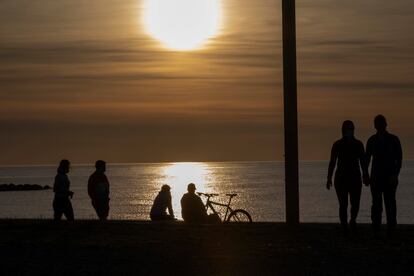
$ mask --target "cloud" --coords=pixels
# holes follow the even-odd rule
[[[141,13],[139,1],[133,0],[114,1],[98,0],[85,1],[3,0],[0,4],[0,99],[2,106],[0,113],[0,130],[8,135],[0,136],[0,163],[44,157],[41,161],[73,153],[82,161],[100,154],[103,148],[118,161],[196,159],[281,159],[283,126],[281,17],[280,0],[235,0],[223,1],[225,12],[224,22],[220,34],[209,41],[205,49],[192,52],[174,52],[162,48],[143,31],[138,19]],[[297,6],[299,101],[301,129],[301,147],[305,158],[326,158],[317,152],[324,152],[325,143],[337,134],[339,122],[348,117],[356,118],[361,129],[371,125],[372,113],[385,112],[405,127],[414,119],[410,104],[413,100],[414,45],[413,18],[409,13],[414,5],[409,1],[368,0],[363,2],[332,0],[299,0]],[[407,126],[401,132],[402,140],[414,136]]]
[[[341,80],[334,80],[332,81],[305,81],[299,84],[304,87],[319,88],[326,88],[334,90],[354,90],[358,91],[369,90],[386,90],[392,92],[401,92],[405,91],[414,93],[414,82],[390,82],[377,80],[375,81],[363,81],[345,80],[347,81]]]

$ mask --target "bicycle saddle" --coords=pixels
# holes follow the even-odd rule
[[[231,194],[226,194],[226,196],[234,197],[238,195],[234,193]]]

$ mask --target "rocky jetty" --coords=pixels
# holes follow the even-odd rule
[[[15,184],[11,183],[9,184],[0,184],[0,192],[15,191],[25,191],[44,190],[48,190],[52,188],[48,185],[43,186],[36,184]]]

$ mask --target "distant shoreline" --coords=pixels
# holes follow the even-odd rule
[[[30,184],[18,184],[10,183],[8,184],[0,184],[0,192],[5,192],[24,191],[36,191],[49,190],[52,188],[48,185]]]

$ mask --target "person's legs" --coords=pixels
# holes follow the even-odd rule
[[[396,217],[397,213],[396,200],[396,187],[395,187],[388,185],[384,190],[384,200],[386,212],[387,223],[388,229],[392,231],[396,226],[397,225],[397,221]]]
[[[95,211],[97,215],[100,220],[104,220],[102,212],[102,204],[101,200],[97,199],[93,199],[95,200],[92,200],[92,206],[93,206]]]
[[[175,221],[175,218],[173,216],[169,215],[167,215],[166,218],[166,220],[171,221]]]
[[[165,214],[163,215],[158,215],[156,216],[152,215],[151,218],[152,221],[172,221],[175,219],[170,215]]]
[[[55,221],[60,221],[62,217],[63,213],[63,212],[60,200],[55,198],[53,201],[54,218]]]
[[[107,199],[103,199],[97,201],[95,209],[98,216],[100,220],[106,220],[108,216],[109,212],[109,200]]]
[[[109,199],[105,199],[103,202],[102,207],[101,217],[105,220],[106,220],[109,215]]]
[[[150,214],[151,221],[160,221],[161,220],[159,216],[151,215]]]
[[[380,229],[382,220],[382,191],[380,183],[372,183],[371,186],[372,204],[371,211],[371,215],[372,225],[375,231],[377,231]]]
[[[63,212],[65,216],[68,221],[74,221],[74,214],[73,210],[72,205],[69,199],[65,199],[64,206],[64,208]]]
[[[98,217],[99,217],[99,208],[98,203],[96,199],[95,199],[91,201],[93,207]]]
[[[348,198],[348,192],[345,186],[347,184],[336,181],[335,182],[335,188],[339,204],[339,215],[340,221],[342,226],[347,227],[348,224],[347,219]]]
[[[350,194],[351,214],[351,219],[350,221],[351,227],[356,227],[356,221],[358,214],[360,206],[360,200],[361,196],[362,184],[360,183],[352,185],[349,192]]]

